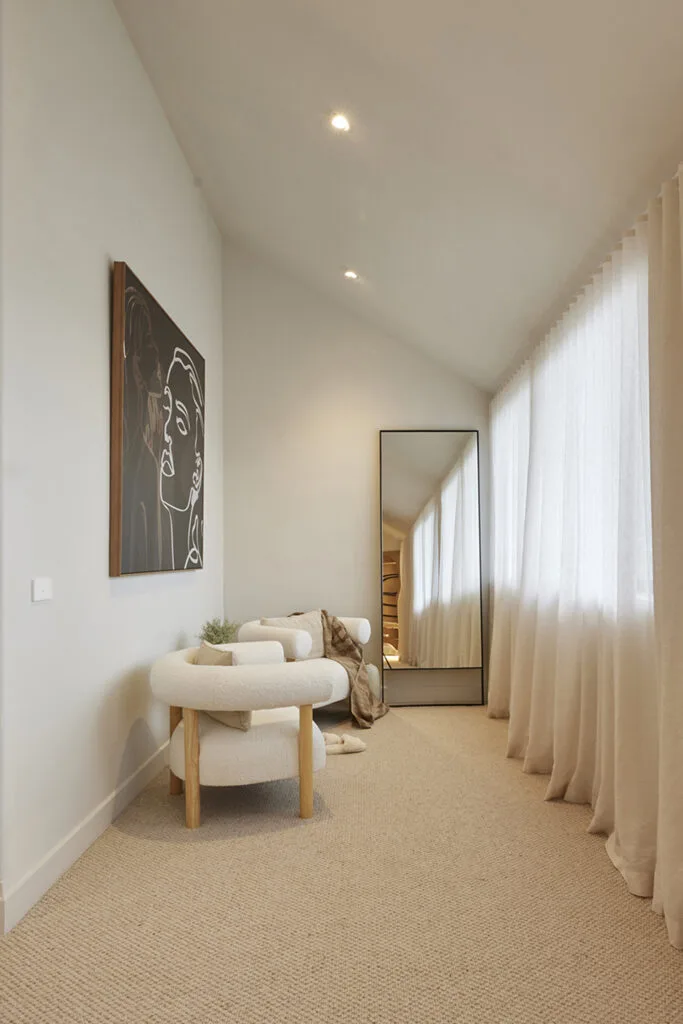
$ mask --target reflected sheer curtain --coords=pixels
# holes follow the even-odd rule
[[[521,370],[492,402],[493,524],[493,621],[490,666],[489,715],[509,718],[508,756],[523,758],[525,771],[549,774],[547,797],[589,803],[594,809],[590,830],[608,834],[607,851],[635,895],[654,896],[654,907],[665,915],[672,944],[683,948],[683,629],[683,543],[681,539],[683,459],[683,334],[679,181],[670,183]]]
[[[399,599],[399,650],[401,662],[419,667],[478,667],[481,663],[481,626],[480,603],[478,450],[475,434],[466,443],[460,457],[436,494],[419,514],[403,543],[401,559],[401,593]]]

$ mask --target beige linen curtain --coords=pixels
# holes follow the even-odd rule
[[[492,402],[493,522],[493,624],[490,669],[489,714],[510,717],[508,755],[523,758],[524,770],[549,774],[547,797],[592,804],[591,830],[608,834],[607,851],[633,894],[654,898],[654,907],[665,916],[671,942],[683,949],[683,453],[683,284],[681,274],[680,178],[670,184],[514,378]]]
[[[681,171],[676,178],[664,186],[661,197],[650,205],[648,215],[650,290],[650,385],[654,586],[659,694],[659,806],[654,879],[654,908],[664,915],[672,944],[683,950],[683,208]]]

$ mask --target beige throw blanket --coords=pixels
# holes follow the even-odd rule
[[[359,728],[370,728],[376,719],[386,714],[390,708],[377,699],[370,689],[367,670],[364,660],[361,646],[354,641],[341,621],[336,617],[323,610],[322,615],[324,650],[324,656],[340,663],[347,672],[349,679],[351,716]]]

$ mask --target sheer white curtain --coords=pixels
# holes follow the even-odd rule
[[[672,943],[683,950],[683,191],[680,171],[678,177],[665,185],[661,197],[650,205],[648,216],[650,280],[650,385],[655,614],[660,700],[659,805],[654,892],[654,908],[665,915]]]
[[[490,673],[489,713],[510,718],[508,755],[523,758],[525,771],[549,773],[548,797],[590,803],[595,810],[590,830],[608,833],[608,852],[634,894],[652,896],[655,870],[663,865],[655,904],[666,912],[672,943],[682,944],[680,904],[683,867],[680,824],[683,760],[674,783],[672,752],[683,755],[682,646],[671,660],[670,704],[677,717],[661,727],[670,733],[668,767],[659,764],[662,673],[655,630],[650,473],[649,380],[649,253],[653,241],[651,220],[644,217],[492,405],[493,515],[493,622]],[[667,446],[666,468],[653,472],[654,508],[663,483],[674,471],[677,481],[662,504],[662,518],[671,526],[683,513],[681,397],[652,439]],[[660,649],[671,650],[674,608],[681,636],[683,551],[677,530],[670,542],[678,547],[677,575],[664,571],[659,584],[663,595],[679,589],[662,613]],[[683,389],[682,331],[676,337],[679,365],[663,354],[658,377]],[[667,822],[678,838],[666,840],[678,857],[677,881],[672,863],[664,871],[661,838]],[[681,288],[680,266],[668,275]],[[655,382],[652,402],[661,399]]]
[[[421,511],[403,543],[401,563],[401,595],[399,599],[399,650],[402,662],[422,667],[477,666],[481,665],[481,627],[480,604],[478,452],[474,433],[466,444],[460,457],[438,491]]]

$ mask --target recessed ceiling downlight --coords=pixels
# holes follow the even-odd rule
[[[333,129],[340,132],[348,132],[350,129],[350,123],[347,117],[341,113],[334,113],[330,119],[330,124]]]
[[[344,271],[344,277],[349,280],[354,280],[354,281],[359,279],[359,274],[352,269],[348,269]]]

